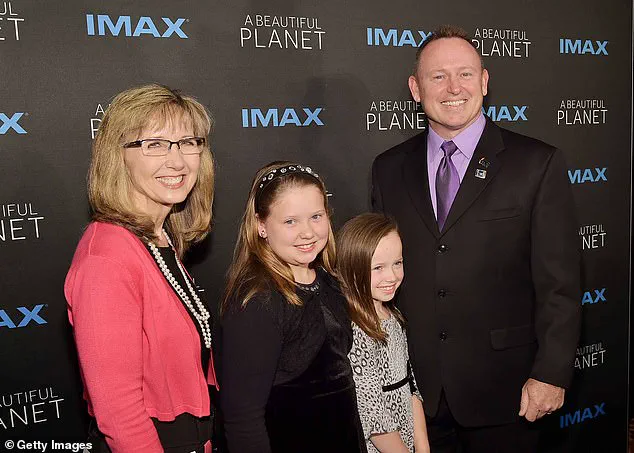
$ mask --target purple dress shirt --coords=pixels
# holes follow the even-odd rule
[[[452,155],[451,159],[457,170],[461,181],[462,182],[472,156],[483,132],[487,120],[482,112],[476,120],[476,121],[452,139],[458,150]],[[431,200],[435,217],[437,217],[437,211],[436,188],[435,184],[437,171],[443,156],[443,152],[440,147],[446,140],[438,135],[430,126],[427,141],[427,157],[428,177]]]

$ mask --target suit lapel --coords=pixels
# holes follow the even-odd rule
[[[505,148],[502,139],[499,128],[491,121],[487,118],[487,123],[470,162],[455,199],[451,207],[443,230],[443,234],[450,229],[465,212],[474,202],[494,177],[500,169],[501,163],[496,155]],[[476,177],[476,170],[483,170],[486,172],[484,178]]]
[[[427,133],[419,134],[420,139],[416,145],[410,150],[404,161],[403,175],[406,187],[411,199],[424,223],[432,234],[436,237],[440,236],[436,219],[435,218],[431,202],[428,175],[427,156]]]

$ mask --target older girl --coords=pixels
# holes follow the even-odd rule
[[[308,166],[278,161],[259,170],[252,184],[229,274],[227,290],[222,309],[220,396],[229,451],[233,453],[353,453],[366,451],[358,417],[352,372],[347,357],[352,344],[352,332],[344,298],[333,275],[334,245],[325,187],[319,175]]]

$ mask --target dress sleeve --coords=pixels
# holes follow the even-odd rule
[[[412,370],[412,377],[414,389],[414,391],[412,394],[418,398],[422,402],[424,402],[423,398],[420,392],[420,390],[416,381],[416,379]]]
[[[412,381],[411,382],[411,387],[413,387],[413,391],[412,394],[418,398],[423,402],[423,398],[420,392],[420,389],[417,383],[413,368],[410,361],[409,356],[407,337],[405,329],[403,329],[404,342],[405,346],[404,348],[405,350],[406,361],[408,368],[408,373],[410,373]]]
[[[357,396],[358,408],[365,438],[369,439],[371,435],[397,431],[400,427],[395,421],[388,407],[382,387],[383,383],[384,367],[388,365],[386,355],[382,354],[380,345],[369,337],[357,326],[353,324],[353,345],[349,354]]]
[[[143,360],[142,297],[138,282],[132,276],[125,265],[109,258],[91,255],[86,257],[78,266],[66,285],[65,291],[69,306],[69,317],[71,321],[84,383],[99,428],[113,453],[140,451],[151,453],[163,451],[157,432],[145,408],[143,394]]]
[[[271,448],[265,422],[265,409],[273,383],[282,345],[282,335],[270,311],[264,305],[269,303],[276,303],[257,296],[248,302],[244,308],[234,310],[224,315],[221,323],[220,352],[220,403],[224,419],[225,433],[230,453],[271,453]]]

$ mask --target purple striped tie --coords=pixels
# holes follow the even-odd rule
[[[440,163],[436,176],[437,219],[439,230],[442,231],[450,209],[460,185],[460,180],[458,172],[451,158],[453,154],[457,151],[457,147],[453,141],[445,141],[441,146],[444,155]]]

